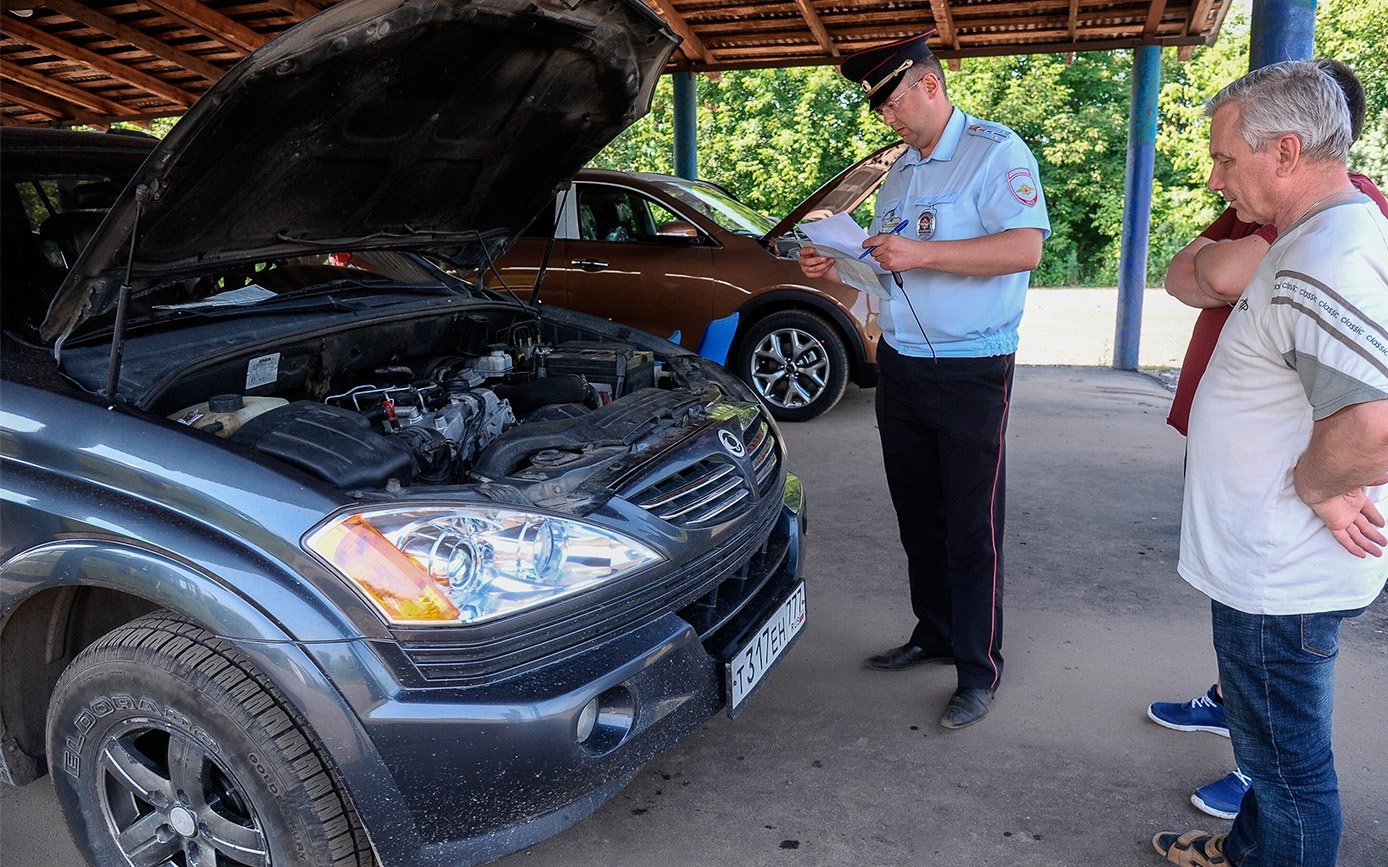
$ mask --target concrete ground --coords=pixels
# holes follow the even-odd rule
[[[1207,600],[1175,577],[1183,440],[1163,423],[1171,395],[1154,377],[1099,367],[1047,366],[1042,354],[1064,355],[1053,343],[1070,343],[1070,364],[1108,363],[1095,341],[1112,340],[1112,307],[1099,294],[1032,293],[1009,433],[1005,680],[993,713],[975,727],[950,733],[935,722],[955,683],[951,668],[932,666],[890,675],[862,668],[862,657],[903,641],[911,627],[900,547],[882,472],[872,409],[873,392],[851,388],[838,408],[811,424],[786,425],[791,467],[805,482],[810,507],[808,631],[736,721],[721,716],[652,762],[633,784],[586,821],[550,840],[496,863],[501,867],[798,865],[802,867],[914,867],[935,864],[1011,867],[1151,867],[1162,863],[1147,841],[1159,830],[1226,829],[1228,823],[1198,813],[1187,801],[1192,790],[1233,768],[1229,741],[1211,734],[1180,734],[1149,723],[1143,710],[1152,700],[1182,700],[1203,692],[1215,678]],[[1388,603],[1384,598],[1345,627],[1339,666],[1334,738],[1346,816],[1340,867],[1382,866],[1388,843],[1388,738],[1382,721],[1388,694]],[[0,865],[23,867],[78,864],[45,779],[18,790],[0,789]],[[1178,360],[1190,325],[1182,318],[1168,337],[1144,330],[1143,364],[1151,347],[1169,344]],[[1165,308],[1148,293],[1148,317]]]

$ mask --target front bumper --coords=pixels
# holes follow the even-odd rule
[[[358,774],[347,782],[378,854],[393,867],[455,867],[493,860],[553,835],[590,814],[624,787],[650,759],[698,728],[726,704],[724,664],[733,649],[754,632],[802,580],[805,515],[798,479],[789,477],[784,504],[765,547],[711,593],[678,612],[666,613],[577,652],[564,654],[522,675],[468,687],[403,688],[375,652],[360,642],[307,647],[352,705],[384,765],[378,785]],[[373,805],[383,798],[402,800],[411,822],[373,822]],[[580,741],[585,705],[598,706],[591,733]],[[740,596],[741,604],[729,607],[727,598]]]

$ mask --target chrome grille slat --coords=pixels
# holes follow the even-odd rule
[[[759,488],[764,485],[770,475],[774,472],[776,467],[774,442],[767,434],[767,426],[763,423],[755,444],[748,447],[753,457],[754,470]]]
[[[626,499],[665,521],[684,527],[700,527],[731,519],[769,493],[779,467],[779,450],[771,427],[764,417],[757,417],[739,436],[745,449],[745,460],[734,463],[726,454],[708,455],[696,463],[682,467],[653,482],[622,493]]]
[[[745,444],[749,453],[754,453],[761,447],[768,437],[769,429],[765,422],[760,422],[757,426],[756,432],[750,440]]]
[[[671,511],[658,513],[663,518],[667,520],[673,520],[684,516],[702,507],[715,502],[724,496],[735,491],[740,492],[733,502],[746,496],[746,491],[740,478],[732,478],[713,491],[708,493],[694,501]]]
[[[691,523],[702,523],[717,517],[748,497],[749,493],[739,482],[733,495],[727,499],[715,504],[714,508],[696,517],[691,519]]]
[[[704,475],[700,476],[672,490],[651,498],[639,500],[637,504],[649,510],[655,510],[676,500],[696,492],[713,484],[736,469],[732,464],[725,464]]]

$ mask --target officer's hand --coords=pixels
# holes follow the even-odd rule
[[[884,270],[896,272],[903,272],[919,266],[915,259],[921,242],[904,238],[894,234],[877,234],[863,241],[864,248],[873,248],[871,255]]]
[[[799,261],[800,267],[805,276],[811,279],[818,279],[826,276],[832,279],[839,279],[835,258],[819,255],[814,247],[807,246],[800,248]]]

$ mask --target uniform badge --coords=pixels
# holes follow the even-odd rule
[[[1025,168],[1014,168],[1007,173],[1007,178],[1011,189],[1018,201],[1028,206],[1033,206],[1037,203],[1039,195],[1039,189],[1029,169]]]
[[[882,215],[879,232],[888,231],[887,227],[894,227],[901,221],[898,217],[895,208]]]
[[[936,212],[932,209],[927,209],[922,211],[917,221],[917,227],[916,234],[920,240],[929,240],[935,232],[936,228]]]

